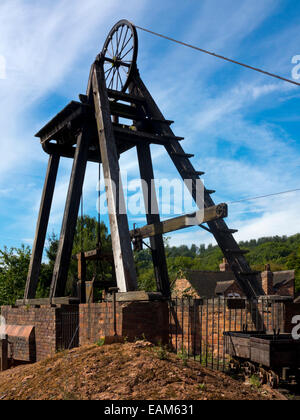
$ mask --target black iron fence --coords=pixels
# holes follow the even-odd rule
[[[57,330],[57,350],[61,351],[62,350],[68,350],[79,346],[79,312],[77,311],[75,312],[61,312],[59,319],[59,324]]]
[[[280,298],[265,298],[258,301],[251,301],[244,299],[230,299],[219,297],[212,299],[177,298],[169,301],[169,340],[175,352],[184,359],[193,358],[206,367],[219,370],[226,370],[228,363],[228,357],[225,352],[224,337],[224,332],[258,331],[265,332],[284,332],[284,304]],[[62,311],[57,322],[57,350],[64,350],[79,347],[79,311],[67,312]],[[82,329],[88,331],[81,331],[81,335],[90,337],[95,321],[88,310],[87,320],[81,324]],[[96,314],[102,321],[103,335],[108,335],[107,329],[113,316],[108,314],[108,306],[104,313],[100,312]],[[101,324],[97,320],[97,329]]]
[[[278,299],[263,299],[259,301],[251,301],[244,299],[229,299],[220,297],[213,299],[195,299],[191,298],[177,299],[170,301],[169,306],[170,341],[173,348],[182,358],[193,358],[206,367],[219,370],[226,370],[228,365],[228,358],[225,352],[224,339],[224,331],[234,331],[238,332],[245,331],[277,332],[284,330],[284,312],[283,303]]]

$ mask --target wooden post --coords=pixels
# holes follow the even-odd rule
[[[0,371],[2,372],[8,369],[8,337],[6,336],[1,336],[0,341],[0,359],[1,357],[0,364]]]
[[[24,299],[31,299],[35,298],[37,288],[39,279],[40,270],[43,253],[47,231],[50,213],[56,181],[60,158],[59,154],[52,154],[49,158],[48,167],[45,180],[40,207],[35,237],[29,269],[24,295]]]
[[[94,68],[93,78],[92,82],[95,108],[102,162],[103,166],[104,174],[107,184],[107,197],[113,250],[117,281],[120,292],[125,292],[137,290],[137,284],[136,273],[129,231],[128,220],[125,208],[125,202],[122,184],[120,177],[120,173],[117,149],[112,125],[110,109],[105,80],[103,66],[103,62],[96,61]]]
[[[152,160],[150,148],[149,144],[139,145],[138,144],[137,149],[141,179],[146,183],[142,185],[144,198],[147,221],[148,225],[160,223],[160,218],[154,182],[154,176]],[[165,252],[165,249],[162,234],[158,234],[150,238],[150,243],[154,269],[157,286],[157,291],[162,293],[163,296],[170,297],[171,292]]]
[[[50,290],[50,300],[54,297],[64,297],[71,256],[78,215],[83,185],[87,162],[91,134],[85,125],[78,137],[76,151],[72,169],[71,177],[64,214],[60,238],[56,260],[54,268],[52,282]]]
[[[78,286],[77,284],[78,290],[78,296],[82,304],[86,303],[86,263],[85,254],[82,252],[77,255],[78,265]]]

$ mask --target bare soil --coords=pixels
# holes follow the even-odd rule
[[[201,366],[199,362],[182,360],[176,355],[158,347],[154,347],[149,343],[141,341],[136,343],[116,344],[100,346],[94,345],[59,353],[53,358],[31,365],[17,367],[5,372],[0,373],[0,400],[275,400],[282,399],[281,395],[267,388],[260,389],[241,383],[222,373],[209,370]]]

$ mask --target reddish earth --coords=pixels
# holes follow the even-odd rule
[[[84,347],[66,352],[59,353],[55,357],[33,365],[20,366],[0,374],[0,400],[172,400],[245,400],[282,399],[281,395],[268,389],[258,389],[237,381],[222,373],[211,371],[202,367],[198,362],[190,361],[186,362],[174,354],[153,346],[149,343],[142,342],[106,345],[100,347],[96,345]]]

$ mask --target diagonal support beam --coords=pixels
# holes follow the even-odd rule
[[[64,296],[72,252],[74,238],[83,186],[87,163],[90,140],[91,136],[88,128],[85,125],[78,137],[76,151],[72,169],[69,188],[67,197],[58,250],[54,268],[50,292],[50,299]]]
[[[227,204],[223,203],[209,208],[204,209],[204,215],[202,211],[191,214],[181,216],[152,224],[147,225],[141,228],[136,229],[130,232],[132,237],[139,237],[143,239],[148,238],[154,237],[156,235],[160,235],[176,231],[193,226],[197,226],[201,223],[206,223],[227,217],[228,217],[228,208]]]
[[[35,238],[33,246],[31,259],[28,274],[24,295],[24,299],[34,299],[35,297],[39,279],[41,265],[45,242],[49,220],[58,170],[60,160],[60,156],[54,152],[49,158],[48,165],[41,202],[38,219]]]
[[[98,60],[94,63],[92,79],[92,86],[99,139],[101,155],[104,173],[106,181],[107,196],[112,243],[117,280],[117,284],[120,292],[127,292],[137,290],[137,280],[132,248],[125,205],[125,201],[120,172],[117,149],[115,140],[111,118],[110,108],[104,76],[103,63]]]

